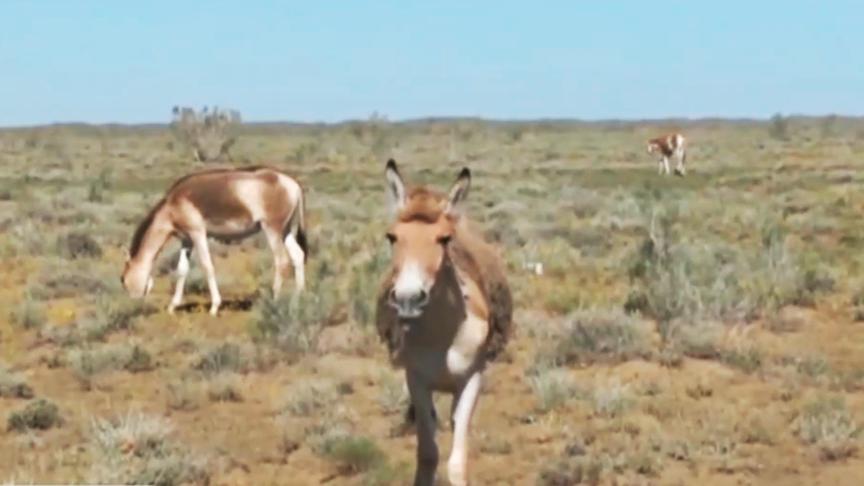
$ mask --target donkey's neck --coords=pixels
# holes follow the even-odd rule
[[[171,235],[170,223],[164,222],[158,213],[149,226],[145,231],[143,238],[139,246],[138,251],[132,258],[133,262],[138,265],[144,265],[148,268],[152,267],[154,261],[159,254]]]

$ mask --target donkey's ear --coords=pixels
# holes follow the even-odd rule
[[[467,167],[462,169],[453,186],[450,190],[447,205],[445,212],[450,215],[457,216],[461,215],[463,209],[465,198],[466,200],[469,191],[471,178],[470,170]]]
[[[405,206],[406,194],[404,182],[397,168],[396,162],[391,158],[386,165],[385,174],[387,181],[387,189],[390,211],[395,215]]]

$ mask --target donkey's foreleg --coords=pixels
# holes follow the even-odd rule
[[[180,305],[182,301],[184,293],[186,279],[188,275],[190,267],[189,254],[191,251],[191,243],[188,247],[185,244],[181,247],[176,270],[177,279],[174,293],[168,308],[168,313],[173,314],[176,307]]]
[[[434,405],[431,389],[424,383],[416,378],[411,372],[407,370],[406,375],[412,404],[415,411],[415,419],[417,435],[417,465],[415,471],[414,486],[434,486],[435,478],[439,455],[435,439],[436,425],[433,416]]]
[[[468,485],[467,474],[468,437],[470,422],[475,409],[482,383],[482,372],[475,372],[457,395],[453,416],[453,444],[451,454],[448,460],[448,478],[452,486],[464,486]]]
[[[206,275],[211,298],[210,314],[215,315],[217,314],[222,301],[218,287],[215,274],[215,268],[212,260],[207,241],[206,233],[202,232],[190,236],[193,242],[194,248],[198,254],[199,261]]]
[[[305,254],[293,233],[289,233],[285,239],[285,246],[288,252],[294,271],[295,283],[295,287],[298,292],[303,290],[305,286]]]
[[[670,165],[669,161],[669,157],[668,157],[664,155],[662,162],[663,162],[663,167],[666,175],[672,174],[671,173]]]

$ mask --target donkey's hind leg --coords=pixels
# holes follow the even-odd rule
[[[294,271],[295,283],[295,287],[298,292],[303,290],[305,286],[305,271],[304,267],[305,263],[305,253],[298,242],[294,233],[289,233],[285,239],[285,246],[288,252]]]
[[[206,232],[202,231],[189,235],[197,252],[199,261],[206,275],[211,298],[210,315],[217,315],[220,306],[222,301],[218,287],[215,274],[215,269],[208,246]]]
[[[186,279],[190,268],[189,256],[192,250],[192,241],[185,240],[182,244],[179,254],[178,262],[176,267],[177,279],[173,296],[168,308],[169,314],[173,314],[176,307],[182,303],[184,292]]]
[[[288,253],[284,245],[282,244],[280,232],[275,225],[268,225],[264,224],[263,229],[272,253],[273,253],[275,271],[272,287],[274,297],[280,293],[283,282],[283,276],[287,270],[288,262]]]

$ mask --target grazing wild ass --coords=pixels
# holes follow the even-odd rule
[[[676,164],[675,174],[683,176],[686,172],[685,168],[686,156],[686,139],[681,133],[672,133],[660,137],[654,138],[648,141],[647,150],[649,154],[660,154],[658,170],[659,174],[670,174],[669,158],[676,160]]]
[[[175,236],[183,242],[177,267],[177,284],[167,311],[172,312],[182,301],[186,277],[189,272],[189,254],[194,249],[205,272],[212,301],[209,313],[216,315],[221,303],[221,297],[217,286],[214,267],[207,243],[208,237],[227,242],[239,240],[263,230],[274,257],[275,273],[272,289],[274,294],[279,292],[289,259],[294,267],[296,290],[301,291],[304,286],[304,265],[307,249],[304,220],[304,198],[301,186],[292,178],[272,168],[264,167],[249,167],[240,169],[218,169],[199,172],[182,177],[171,186],[163,197],[150,211],[135,231],[121,280],[126,290],[134,297],[143,297],[149,293],[153,284],[151,274],[154,261],[170,237]]]
[[[439,454],[435,440],[436,421],[432,395],[435,390],[453,394],[451,421],[453,425],[453,446],[448,462],[448,476],[452,485],[467,485],[468,430],[481,388],[482,375],[487,362],[503,349],[511,332],[512,302],[502,263],[497,251],[470,228],[463,208],[470,184],[470,170],[463,169],[447,197],[422,186],[407,190],[394,161],[389,160],[386,167],[388,191],[395,220],[386,235],[392,246],[392,267],[385,279],[378,297],[376,318],[379,335],[387,343],[393,365],[404,367],[411,401],[409,415],[414,417],[417,433],[417,465],[414,484],[422,486],[434,484]]]

